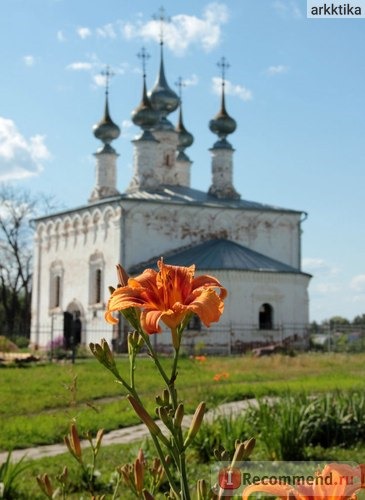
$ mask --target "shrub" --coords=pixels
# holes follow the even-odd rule
[[[8,338],[4,336],[0,336],[0,352],[9,352],[18,351],[18,349],[17,345],[13,342],[11,342]]]
[[[220,415],[211,422],[203,423],[193,442],[193,448],[202,462],[207,463],[212,457],[213,451],[219,449],[223,448],[230,453],[231,457],[233,455],[235,448],[234,438],[242,442],[250,438],[250,433],[247,427],[247,420],[245,414],[238,417],[231,415]]]

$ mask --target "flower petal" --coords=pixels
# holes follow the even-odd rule
[[[223,312],[224,308],[224,304],[215,291],[211,289],[203,289],[196,290],[191,296],[192,300],[187,307],[188,310],[196,314],[201,319],[205,326],[209,327],[211,323],[219,321],[220,317]]]
[[[140,319],[142,327],[145,332],[149,334],[159,333],[162,331],[160,325],[159,327],[159,322],[163,313],[159,310],[151,310],[149,311],[142,311]]]
[[[188,297],[192,289],[192,285],[195,271],[195,264],[189,267],[166,265],[162,259],[158,262],[159,272],[156,279],[156,283],[158,287],[163,293],[163,299],[166,309],[170,308],[174,303],[179,302],[184,303],[186,298]]]
[[[259,484],[253,484],[245,488],[242,495],[242,500],[247,500],[249,496],[253,493],[258,492],[263,493],[267,493],[286,500],[288,496],[292,489],[289,485],[279,484],[272,485],[270,484],[261,483]]]
[[[140,308],[143,304],[143,298],[142,298],[139,290],[127,286],[118,288],[113,292],[109,299],[105,316],[106,321],[112,324],[118,323],[118,320],[110,313],[121,311],[130,308],[136,307]]]
[[[208,288],[206,287],[212,288],[216,288],[220,289],[220,297],[223,301],[226,298],[227,294],[227,290],[221,284],[217,279],[209,275],[202,275],[195,278],[194,279],[192,285],[192,291],[201,287]]]

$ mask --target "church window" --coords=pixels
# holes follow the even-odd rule
[[[165,157],[165,165],[169,167],[171,166],[171,159],[170,154],[166,154]]]
[[[60,294],[61,282],[61,278],[60,276],[56,276],[54,285],[55,287],[55,300],[54,307],[60,307]]]
[[[259,329],[262,330],[271,330],[273,327],[273,309],[271,305],[267,303],[263,303],[265,304],[262,304],[259,310]]]
[[[187,330],[193,330],[200,331],[201,329],[201,321],[199,317],[195,313],[190,319],[187,326]]]
[[[103,256],[101,252],[96,252],[90,256],[89,263],[89,304],[92,306],[96,306],[100,307],[101,304],[103,304],[104,296],[103,291],[104,269],[104,261]]]
[[[56,261],[51,264],[50,275],[50,288],[49,305],[50,309],[60,308],[62,300],[62,292],[63,274],[64,272],[62,263],[60,261]]]
[[[101,283],[102,273],[101,269],[97,269],[95,275],[95,303],[101,303],[101,294],[102,292],[101,287]]]

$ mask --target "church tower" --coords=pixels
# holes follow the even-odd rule
[[[175,129],[178,134],[178,138],[177,153],[175,164],[176,172],[176,178],[177,184],[186,187],[190,187],[190,170],[192,162],[185,152],[185,149],[189,147],[193,144],[194,138],[192,134],[186,130],[183,122],[182,99],[182,89],[183,83],[182,78],[179,78],[177,84],[179,88],[180,105],[179,108],[179,116],[177,125]]]
[[[161,184],[176,184],[173,173],[175,169],[175,160],[178,142],[178,134],[175,130],[172,124],[168,119],[167,116],[178,108],[179,104],[179,97],[169,86],[165,75],[163,45],[163,36],[161,31],[160,50],[160,65],[158,75],[154,86],[149,95],[152,107],[159,114],[159,119],[153,131],[153,135],[158,142],[157,149],[157,175]]]
[[[159,115],[153,108],[147,94],[146,83],[146,60],[150,57],[143,47],[138,56],[142,60],[143,76],[143,83],[142,98],[140,103],[132,113],[132,119],[133,123],[142,129],[141,135],[132,141],[134,145],[133,166],[134,170],[132,179],[127,191],[132,192],[138,190],[156,189],[159,184],[159,179],[156,174],[157,160],[157,146],[158,142],[151,132],[152,128],[156,125],[159,119]]]
[[[240,195],[235,189],[233,185],[233,156],[234,150],[231,144],[226,140],[227,136],[235,131],[236,127],[236,122],[227,112],[225,102],[225,71],[229,66],[224,56],[218,64],[222,71],[221,108],[217,114],[209,123],[209,127],[212,132],[218,136],[218,139],[210,150],[212,157],[212,184],[208,192],[218,198],[227,199],[239,199]]]
[[[118,155],[114,148],[111,146],[111,142],[119,137],[120,133],[120,129],[112,120],[110,116],[108,99],[109,89],[109,79],[111,75],[108,67],[104,74],[106,78],[105,103],[104,114],[103,118],[93,127],[94,136],[102,142],[103,146],[98,149],[94,155],[96,159],[95,172],[96,173],[95,186],[89,198],[89,202],[94,202],[101,199],[106,198],[120,194],[116,187],[117,180],[116,163]]]

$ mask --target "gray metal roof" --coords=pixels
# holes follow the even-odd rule
[[[173,265],[188,266],[195,264],[198,270],[235,270],[261,272],[304,274],[298,269],[264,255],[232,241],[224,239],[214,239],[195,245],[178,249],[162,255],[165,263]],[[147,268],[156,268],[156,264],[161,255],[147,261],[131,267],[128,271],[131,274],[138,274]]]
[[[69,209],[63,210],[43,216],[35,218],[36,222],[53,218],[54,217],[74,213],[92,208],[109,204],[117,204],[124,201],[144,201],[153,203],[182,204],[188,204],[207,207],[226,208],[263,211],[268,212],[275,212],[295,214],[300,214],[304,213],[303,211],[284,208],[272,205],[240,199],[219,199],[203,191],[183,186],[163,185],[154,190],[143,191],[139,190],[124,193],[94,201],[87,204]]]
[[[121,194],[121,199],[153,201],[158,202],[183,203],[188,203],[214,207],[237,208],[252,210],[277,211],[295,213],[303,213],[299,210],[294,210],[266,204],[240,199],[219,199],[212,195],[206,192],[188,187],[171,185],[163,185],[156,189],[145,191],[138,190]]]

